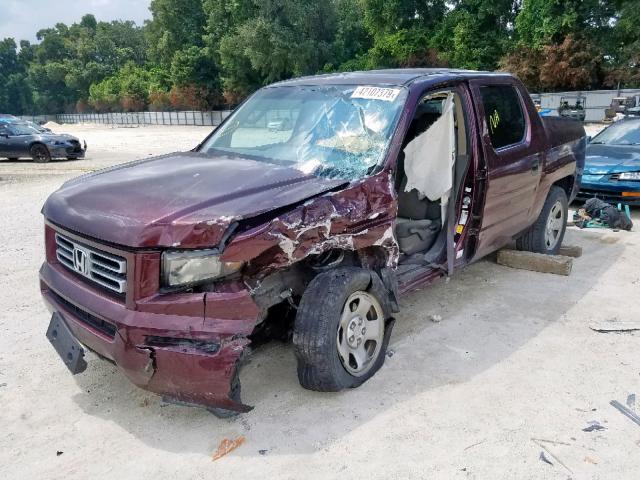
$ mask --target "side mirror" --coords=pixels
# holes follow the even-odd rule
[[[593,136],[590,135],[586,136],[586,140],[588,144],[590,141],[591,141],[592,137]]]

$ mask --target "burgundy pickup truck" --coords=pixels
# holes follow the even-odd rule
[[[46,259],[40,271],[41,292],[53,315],[46,335],[74,375],[86,369],[86,349],[115,364],[132,382],[171,401],[202,406],[222,417],[251,409],[240,400],[240,367],[252,350],[270,338],[292,339],[301,386],[323,392],[361,385],[381,367],[401,296],[480,258],[514,240],[520,249],[554,254],[559,249],[565,230],[568,204],[578,191],[586,141],[582,125],[567,119],[540,117],[522,83],[508,74],[436,69],[407,69],[347,73],[300,78],[271,85],[256,92],[191,152],[175,153],[107,168],[69,181],[49,197],[44,206]]]

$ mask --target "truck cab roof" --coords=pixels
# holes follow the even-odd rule
[[[319,85],[358,85],[362,84],[385,85],[409,85],[420,80],[429,80],[436,79],[440,80],[467,79],[486,77],[505,77],[512,78],[511,74],[506,73],[444,68],[404,68],[402,69],[385,69],[316,75],[301,77],[274,83],[268,87],[286,86]]]

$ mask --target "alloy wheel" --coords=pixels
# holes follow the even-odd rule
[[[371,295],[362,291],[358,291],[351,294],[345,303],[338,327],[337,336],[337,348],[339,356],[344,367],[351,375],[359,377],[367,373],[374,364],[381,350],[384,334],[384,315],[379,302]]]
[[[547,250],[553,250],[556,246],[562,233],[565,219],[564,218],[565,215],[563,206],[561,202],[557,201],[552,207],[549,213],[545,229],[544,239]]]

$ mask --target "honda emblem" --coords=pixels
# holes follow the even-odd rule
[[[74,245],[73,256],[73,262],[74,270],[79,273],[87,277],[89,273],[89,258],[88,251],[80,247]]]

